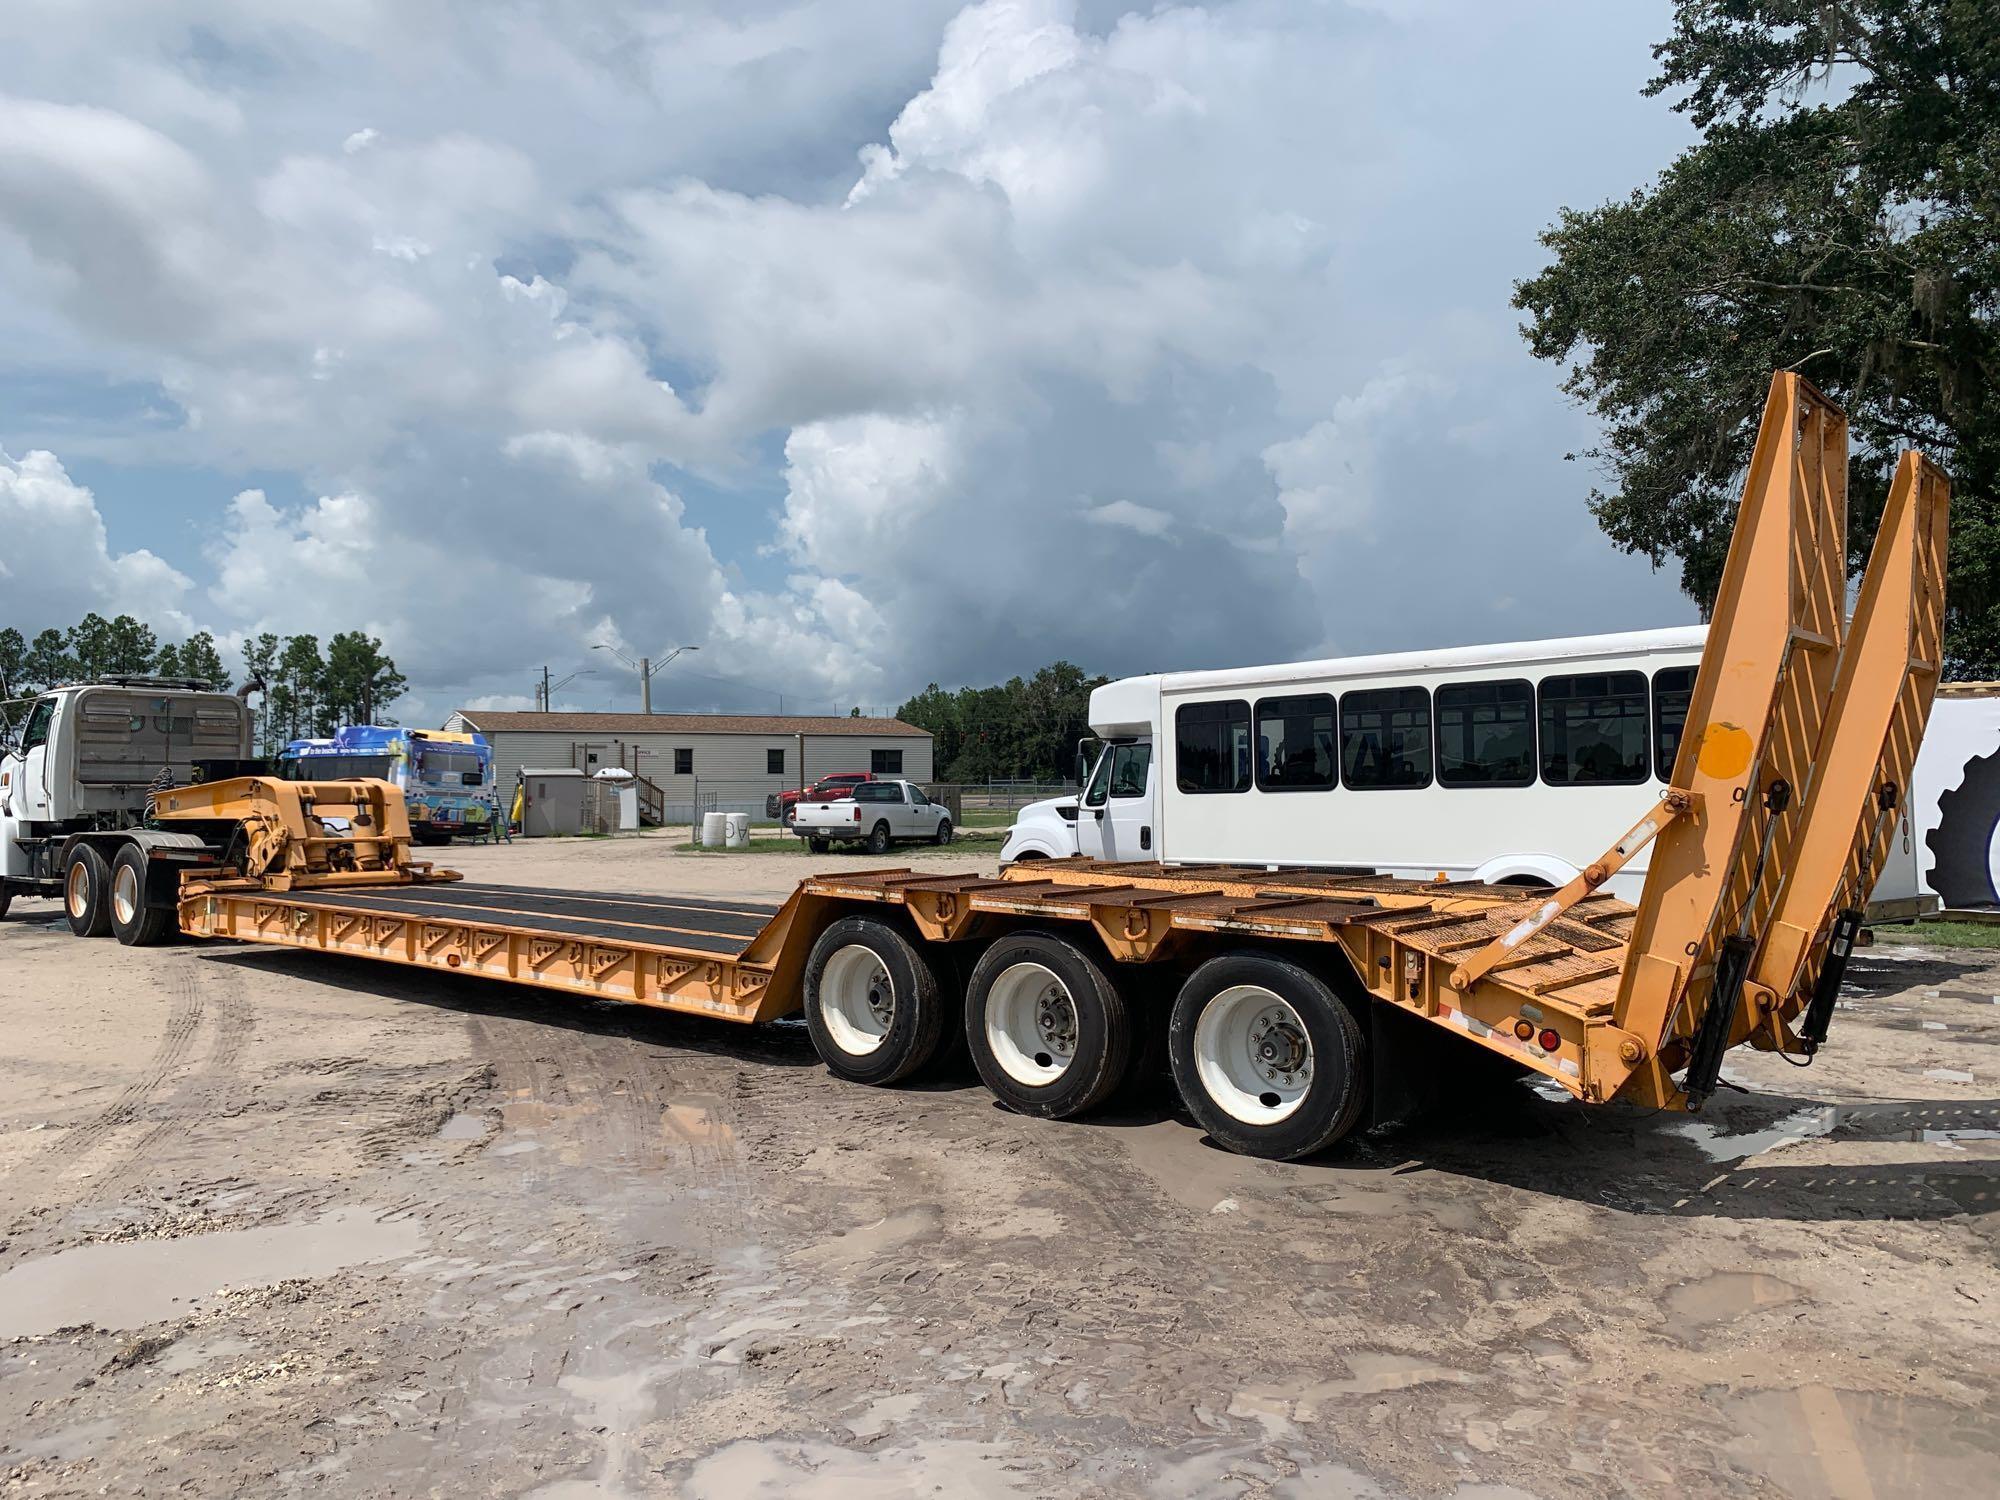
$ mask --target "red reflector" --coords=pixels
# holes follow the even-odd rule
[[[1534,1035],[1534,1029],[1531,1023],[1525,1020],[1518,1020],[1513,1027],[1514,1033],[1518,1039],[1524,1042],[1529,1041]]]
[[[1552,1029],[1544,1029],[1540,1033],[1538,1039],[1540,1046],[1546,1051],[1557,1051],[1560,1044],[1560,1038],[1557,1032]]]

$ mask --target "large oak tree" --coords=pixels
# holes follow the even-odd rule
[[[1954,484],[1946,674],[1961,677],[2000,677],[2000,394],[1995,394],[1996,306],[2000,306],[2000,7],[1991,0],[1682,0],[1648,93],[1670,95],[1703,135],[1648,188],[1590,210],[1566,210],[1543,238],[1555,259],[1515,294],[1535,354],[1567,365],[1566,390],[1602,417],[1605,484],[1591,495],[1594,515],[1618,545],[1661,562],[1678,559],[1685,589],[1707,608],[1718,582],[1737,492],[1772,369],[1797,369],[1847,409],[1851,421],[1850,544],[1854,567],[1865,557],[1897,450],[1918,446],[1950,471]]]

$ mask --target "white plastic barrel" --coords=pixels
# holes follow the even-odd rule
[[[732,849],[746,849],[749,843],[750,827],[750,816],[745,812],[730,812],[725,815],[725,847]]]
[[[702,814],[699,843],[704,847],[723,847],[726,834],[726,815],[719,811]]]

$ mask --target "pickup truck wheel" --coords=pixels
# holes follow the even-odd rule
[[[110,927],[110,912],[107,898],[108,868],[101,854],[92,845],[78,845],[71,853],[64,877],[64,909],[71,929],[78,937],[98,937],[106,934]]]
[[[891,846],[890,826],[884,821],[877,823],[871,831],[866,842],[866,851],[872,855],[879,855],[887,852]]]
[[[928,956],[897,929],[869,918],[849,917],[832,923],[815,943],[806,962],[803,987],[805,1016],[815,1049],[830,1071],[847,1080],[878,1086],[896,1083],[926,1065],[937,1052],[945,1029],[945,990]]]
[[[953,836],[953,828],[949,819],[941,819],[934,833],[934,843],[941,846],[950,844]]]
[[[975,965],[966,993],[965,1022],[968,1047],[983,1082],[1004,1103],[1021,1114],[1064,1120],[1087,1112],[1114,1093],[1132,1064],[1135,1030],[1125,998],[1091,954],[1048,932],[1026,931],[1005,935],[990,946]]]
[[[1364,1045],[1360,1023],[1323,980],[1295,964],[1262,954],[1237,953],[1214,958],[1200,966],[1181,988],[1169,1022],[1168,1047],[1176,1086],[1190,1113],[1217,1143],[1240,1154],[1293,1161],[1316,1153],[1346,1135],[1360,1120],[1367,1093]]]
[[[145,901],[148,867],[147,857],[138,846],[128,844],[120,850],[111,865],[109,892],[110,926],[120,943],[129,946],[148,946],[158,944],[177,928],[176,913],[172,910],[149,907]]]
[[[822,837],[808,837],[807,846],[810,852],[817,855],[822,855],[829,852],[831,845],[831,841]]]

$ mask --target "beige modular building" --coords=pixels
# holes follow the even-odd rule
[[[510,798],[521,768],[573,766],[588,773],[620,765],[659,787],[669,822],[683,821],[692,810],[697,784],[704,809],[741,809],[762,817],[767,797],[834,772],[864,771],[926,783],[934,779],[932,734],[898,719],[865,717],[535,712],[467,710],[453,712],[444,728],[483,734],[492,747],[497,788]]]

